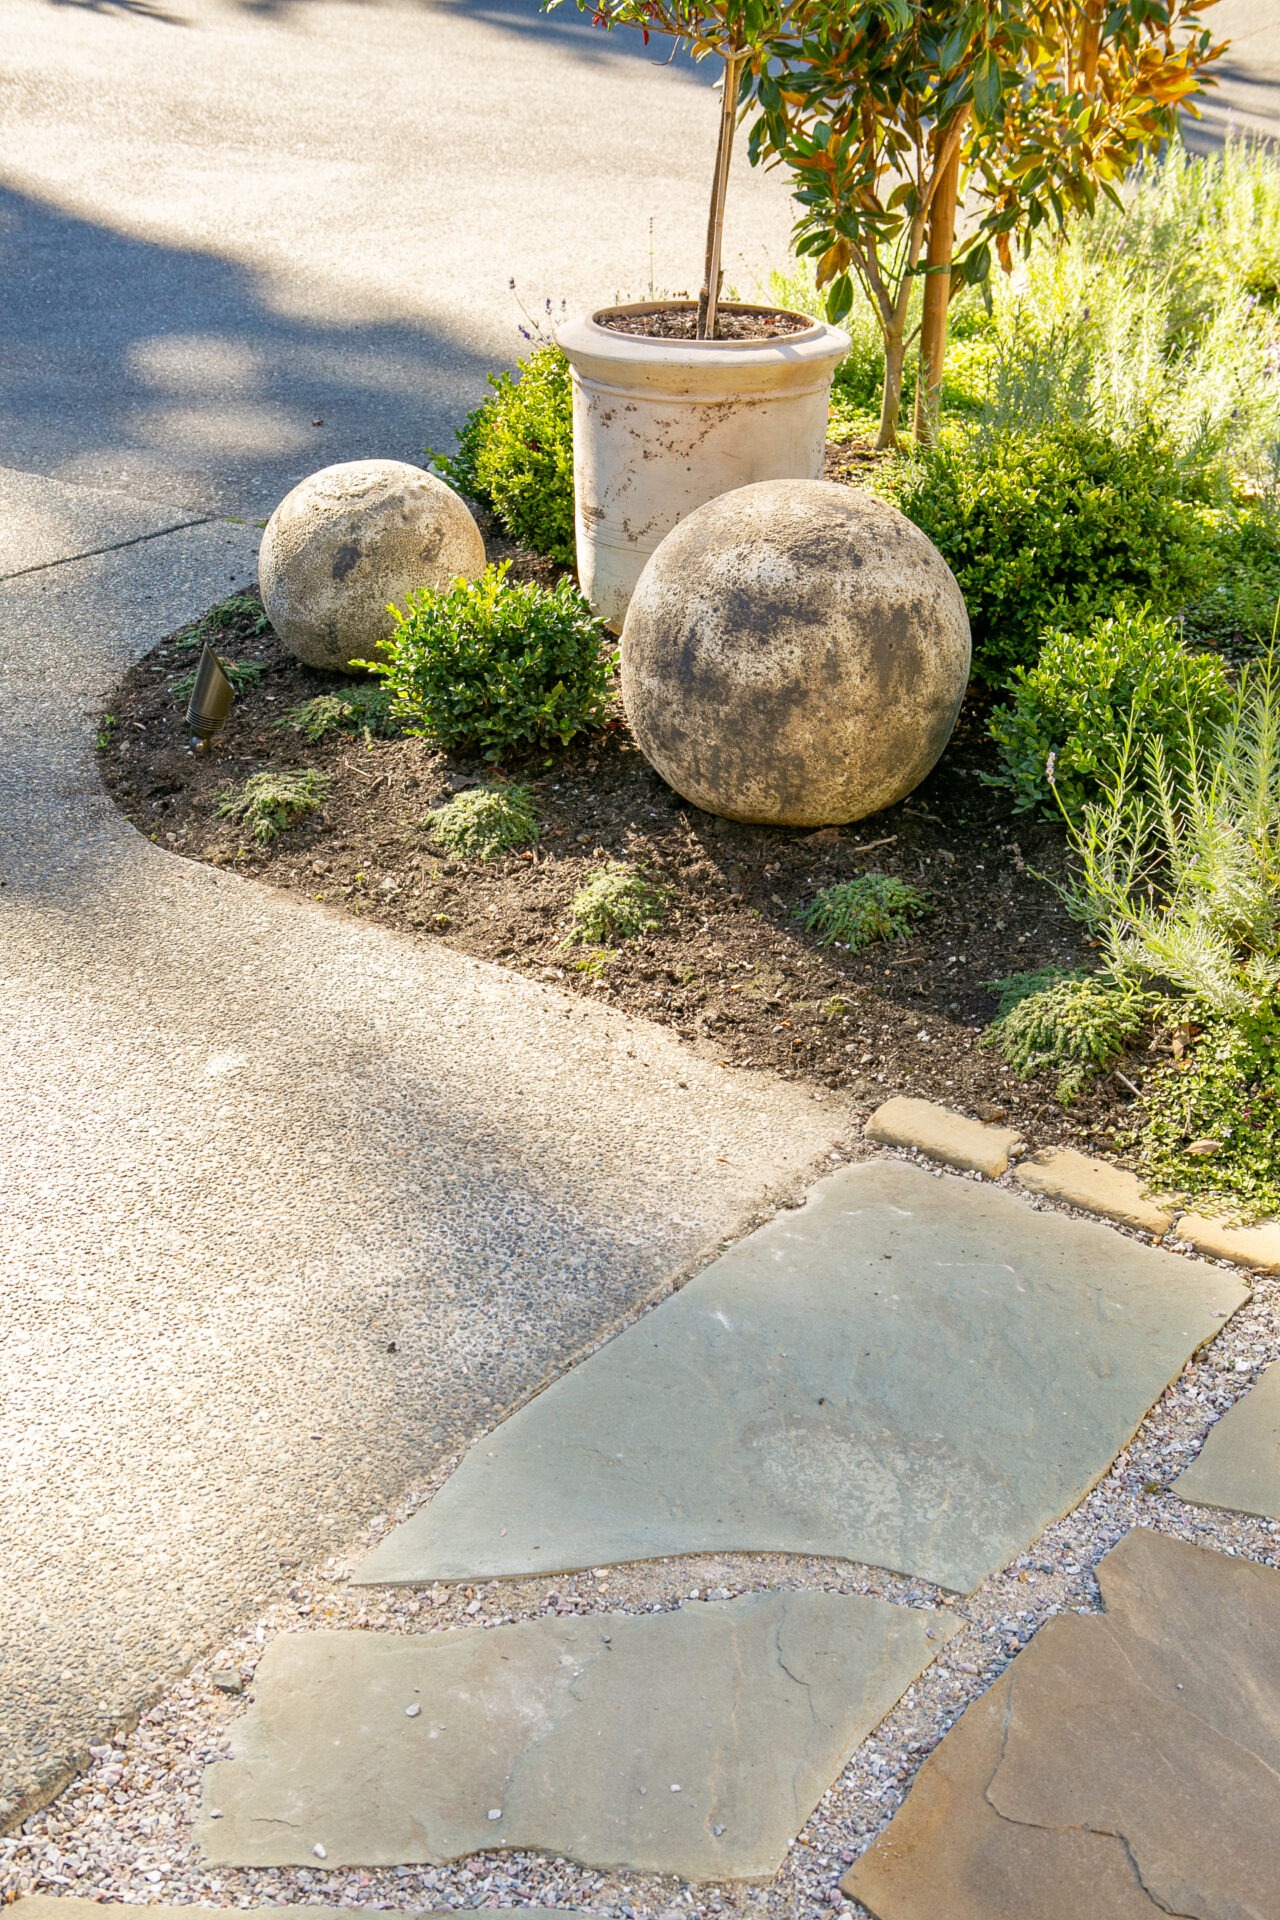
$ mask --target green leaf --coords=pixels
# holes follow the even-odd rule
[[[970,34],[965,25],[962,24],[951,33],[943,44],[938,55],[938,65],[942,76],[949,75],[958,64],[969,42]]]
[[[984,242],[964,257],[959,268],[963,279],[967,285],[976,285],[987,280],[991,270],[991,256],[990,247]]]
[[[827,318],[833,324],[837,324],[849,314],[853,305],[853,287],[850,277],[847,273],[838,276],[832,283],[827,295]]]
[[[994,53],[989,48],[975,66],[973,76],[973,95],[975,115],[980,124],[988,124],[995,118],[1000,106],[1002,87],[999,63]]]

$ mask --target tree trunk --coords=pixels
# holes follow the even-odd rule
[[[906,308],[895,317],[892,326],[885,331],[885,369],[879,430],[876,445],[878,449],[896,449],[906,351]]]
[[[716,339],[717,313],[720,291],[725,206],[736,119],[738,90],[744,56],[736,51],[726,54],[719,130],[708,225],[703,286],[698,303],[697,334],[698,339]]]
[[[940,172],[930,206],[920,343],[919,370],[915,404],[914,433],[918,445],[931,446],[936,442],[946,344],[960,174],[960,143],[956,140],[953,153]],[[939,146],[943,137],[939,130]]]

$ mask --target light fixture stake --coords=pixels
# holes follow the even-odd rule
[[[203,647],[186,715],[186,724],[193,737],[192,744],[195,752],[206,752],[213,737],[223,728],[235,697],[233,686],[218,657],[206,640]]]

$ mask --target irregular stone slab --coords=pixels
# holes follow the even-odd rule
[[[556,1571],[703,1550],[766,1550],[845,1556],[967,1591],[1003,1564],[1092,1487],[1187,1358],[1246,1297],[1236,1276],[1127,1241],[1098,1224],[1030,1210],[1010,1192],[883,1160],[845,1169],[817,1187],[804,1208],[778,1216],[480,1441],[429,1506],[390,1534],[356,1574],[362,1584],[403,1584]]]
[[[915,1148],[953,1168],[977,1171],[992,1179],[1006,1172],[1011,1156],[1025,1144],[1016,1130],[983,1124],[927,1101],[897,1096],[881,1105],[870,1117],[864,1129],[867,1138],[882,1144]]]
[[[843,1893],[861,1902],[879,1920],[1157,1920],[1159,1910],[1137,1884],[1121,1840],[1099,1835],[1009,1827],[988,1804],[983,1793],[999,1763],[1014,1673],[1011,1668],[972,1704],[921,1770],[900,1813],[840,1882]],[[1088,1887],[1088,1901],[1081,1906],[1081,1886]]]
[[[1280,1572],[1138,1529],[1127,1536],[1098,1569],[1106,1614],[1052,1618],[990,1691],[964,1714],[923,1768],[901,1812],[841,1883],[880,1920],[972,1920],[1153,1920],[1170,1912],[1200,1920],[1276,1920],[1276,1850],[1280,1818]]]
[[[1242,1397],[1210,1431],[1198,1456],[1173,1484],[1177,1496],[1190,1503],[1280,1520],[1280,1364],[1275,1364]]]
[[[1254,1227],[1232,1227],[1222,1221],[1193,1213],[1184,1213],[1177,1222],[1176,1237],[1208,1257],[1228,1260],[1249,1268],[1272,1271],[1280,1267],[1280,1221],[1271,1220]]]
[[[206,1858],[226,1865],[441,1863],[486,1848],[535,1848],[600,1868],[676,1873],[691,1881],[771,1877],[796,1833],[853,1750],[957,1628],[946,1617],[847,1594],[765,1592],[724,1604],[690,1603],[673,1613],[542,1620],[504,1628],[406,1636],[348,1632],[284,1635],[271,1644],[256,1673],[254,1710],[236,1727],[235,1759],[207,1769],[198,1838]]]
[[[11,1908],[16,1920],[137,1920],[138,1906],[114,1902],[99,1902],[86,1898],[33,1895],[19,1899]],[[227,1907],[179,1906],[149,1903],[146,1907],[147,1920],[226,1920]],[[236,1908],[236,1912],[249,1914],[253,1920],[298,1920],[297,1905],[286,1907]],[[532,1916],[555,1916],[555,1920],[590,1920],[578,1910],[531,1908],[504,1909],[511,1914]],[[306,1920],[351,1920],[352,1908],[314,1906],[306,1904]],[[405,1910],[399,1920],[456,1920],[457,1909],[447,1910]]]
[[[1108,1162],[1067,1149],[1045,1149],[1015,1170],[1015,1178],[1029,1190],[1056,1199],[1160,1237],[1172,1226],[1173,1213],[1145,1196],[1143,1184],[1135,1175]]]

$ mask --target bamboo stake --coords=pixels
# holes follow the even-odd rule
[[[960,173],[960,142],[956,140],[951,154],[940,169],[929,214],[927,250],[928,273],[925,278],[920,343],[920,366],[917,390],[914,427],[917,443],[931,446],[936,441],[946,343]],[[944,138],[940,130],[936,137],[940,146]]]

